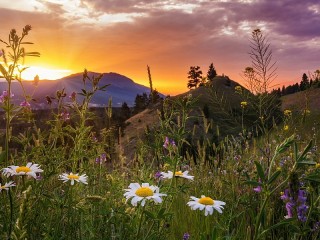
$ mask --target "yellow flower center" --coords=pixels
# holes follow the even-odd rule
[[[214,204],[214,200],[209,197],[203,197],[198,200],[198,201],[200,204],[207,205],[213,205]]]
[[[0,186],[0,189],[5,189],[5,186]]]
[[[175,176],[182,176],[183,175],[182,171],[177,171],[176,173],[175,171]]]
[[[16,170],[17,173],[24,172],[26,173],[31,171],[32,170],[28,167],[24,166],[19,166]]]
[[[140,197],[144,197],[153,196],[154,194],[152,190],[148,187],[140,187],[140,188],[136,190],[135,194],[139,196]]]
[[[69,179],[75,179],[73,180],[78,179],[79,179],[79,176],[71,174],[67,176]]]

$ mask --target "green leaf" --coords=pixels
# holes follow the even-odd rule
[[[313,143],[312,139],[305,148],[302,154],[297,158],[297,162],[301,162],[305,157],[306,155],[312,147]]]
[[[309,181],[314,182],[320,183],[320,174],[314,173],[312,174],[311,174],[304,178],[304,179]]]
[[[265,176],[264,171],[262,166],[259,162],[255,161],[254,163],[255,163],[257,170],[257,172],[262,182],[266,181],[265,180]]]
[[[277,148],[276,150],[278,153],[282,153],[287,150],[294,141],[295,135],[293,135],[283,141]]]
[[[0,70],[3,76],[6,78],[7,74],[7,73],[6,69],[1,65],[3,64],[0,64]]]
[[[165,216],[164,215],[166,209],[165,208],[161,208],[159,212],[158,213],[157,218],[159,219],[161,219]]]
[[[298,165],[314,165],[317,163],[313,161],[300,161],[299,160]]]
[[[272,175],[268,181],[268,184],[270,184],[278,178],[278,177],[281,173],[281,171],[279,170],[277,171]]]
[[[156,219],[156,218],[155,214],[149,211],[145,210],[144,209],[144,214],[148,217],[152,219]]]

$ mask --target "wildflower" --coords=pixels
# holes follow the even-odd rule
[[[64,173],[60,175],[59,176],[59,180],[62,180],[64,183],[70,180],[71,181],[71,185],[75,185],[74,184],[75,181],[80,182],[84,184],[88,184],[87,182],[87,178],[88,178],[86,174],[84,174],[80,176],[78,175],[80,174],[74,174],[71,172],[70,174]]]
[[[13,165],[3,169],[3,174],[8,177],[9,176],[20,175],[24,175],[31,176],[36,179],[37,179],[37,173],[40,173],[44,171],[38,167],[40,166],[38,164],[34,164],[30,162],[28,162],[26,166],[15,166]]]
[[[152,186],[154,185],[149,186],[149,183],[143,183],[142,182],[141,187],[139,183],[130,183],[129,188],[130,189],[125,189],[124,197],[125,196],[126,197],[126,201],[128,201],[131,197],[131,203],[133,206],[137,206],[138,202],[141,201],[141,206],[145,206],[146,200],[152,200],[156,203],[160,203],[162,202],[162,198],[160,198],[167,195],[165,194],[159,193],[159,188],[156,186]]]
[[[240,103],[241,107],[242,108],[243,108],[247,107],[248,103],[245,101],[243,101]]]
[[[10,97],[8,91],[6,90],[4,90],[2,94],[1,96],[0,94],[0,103],[2,103],[9,98],[13,97],[15,95],[12,93],[10,93]]]
[[[307,218],[306,216],[308,208],[309,208],[306,204],[307,198],[306,195],[305,197],[306,193],[305,191],[300,189],[299,191],[298,189],[298,194],[297,205],[298,203],[297,211],[298,219],[302,222],[306,222]]]
[[[185,172],[180,171],[176,171],[175,174],[171,171],[166,172],[168,173],[162,172],[161,173],[163,178],[166,179],[171,179],[173,178],[173,174],[175,177],[180,177],[185,178],[191,180],[193,180],[194,176],[188,175],[189,171],[183,171]]]
[[[176,147],[175,141],[171,139],[170,139],[167,137],[165,137],[165,141],[163,145],[163,147],[167,149],[171,146],[172,147]]]
[[[20,106],[28,108],[30,108],[31,104],[30,106],[30,103],[25,100],[24,101],[20,103]]]
[[[213,213],[214,209],[218,211],[220,213],[222,213],[223,205],[227,204],[226,203],[218,200],[213,200],[212,198],[201,195],[201,198],[197,198],[193,196],[192,196],[189,198],[193,199],[186,204],[191,207],[192,210],[197,210],[197,209],[201,210],[205,210],[205,216],[214,214]]]
[[[63,121],[66,121],[70,119],[70,115],[67,111],[63,111],[65,112],[60,113],[60,116]]]
[[[296,210],[297,216],[299,221],[304,222],[307,220],[306,214],[309,207],[306,204],[307,199],[305,190],[298,189],[298,195],[296,200],[294,200],[294,198],[289,195],[289,189],[285,189],[284,193],[282,193],[281,198],[286,204],[285,206],[287,211],[287,215],[285,217],[286,219],[291,218],[292,218],[294,214],[294,210]]]
[[[291,117],[292,113],[292,111],[287,109],[285,110],[284,111],[284,115],[288,117]]]
[[[154,175],[155,180],[156,179],[160,179],[159,180],[163,178],[163,176],[161,172],[159,171],[157,171]]]
[[[284,131],[288,131],[289,130],[289,126],[287,125],[286,124],[283,128]]]
[[[242,92],[242,87],[238,85],[238,86],[235,87],[235,91],[238,92]]]
[[[77,100],[76,99],[76,92],[72,92],[70,96],[68,97],[73,101]]]
[[[3,189],[4,190],[8,191],[10,187],[16,186],[16,184],[12,181],[9,182],[4,185],[2,187],[0,182],[0,193]]]
[[[183,240],[189,240],[190,236],[190,234],[188,233],[184,233],[183,238]]]
[[[106,156],[105,152],[104,154],[103,152],[101,155],[97,157],[95,161],[97,164],[101,164],[107,161]]]
[[[255,192],[259,193],[263,190],[262,189],[261,185],[256,186],[258,187],[253,188],[253,189]]]
[[[318,163],[314,166],[318,169],[320,169],[320,163]]]

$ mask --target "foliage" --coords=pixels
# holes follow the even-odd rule
[[[0,196],[1,200],[0,213],[1,239],[189,239],[318,239],[320,235],[320,169],[318,143],[320,139],[318,134],[319,116],[309,113],[304,116],[288,109],[282,115],[285,126],[273,125],[269,135],[255,137],[244,131],[221,138],[217,144],[207,133],[213,130],[213,124],[203,117],[203,134],[199,134],[200,123],[193,124],[198,114],[194,108],[198,99],[189,94],[175,99],[168,98],[164,100],[162,110],[159,114],[159,122],[154,131],[146,129],[147,139],[137,146],[137,158],[134,162],[126,161],[121,152],[121,146],[117,147],[110,122],[113,113],[111,108],[105,109],[107,119],[104,126],[95,130],[92,124],[98,116],[89,106],[92,96],[98,91],[108,90],[108,86],[97,87],[102,75],[89,77],[85,69],[83,76],[83,89],[78,93],[66,93],[64,89],[57,92],[48,102],[57,102],[57,109],[51,109],[46,115],[47,121],[46,128],[41,128],[30,114],[29,127],[19,134],[12,134],[16,125],[5,125],[11,135],[3,135],[6,139],[10,137],[9,145],[4,144],[6,155],[1,152]],[[5,116],[10,119],[23,116],[27,112],[9,109],[21,109],[16,106],[7,108],[11,95],[6,93],[0,105]],[[246,115],[250,102],[239,101],[240,115],[233,115],[241,124],[241,116]],[[71,104],[65,104],[65,97],[73,99]],[[192,151],[183,151],[188,147],[198,153],[192,156]],[[13,79],[7,77],[8,86]],[[79,95],[83,96],[83,101],[77,100]],[[13,143],[20,146],[13,150]],[[123,103],[123,111],[129,111]],[[28,106],[20,106],[22,110]],[[210,111],[203,109],[209,115]]]
[[[202,75],[202,71],[201,71],[199,66],[191,66],[189,71],[188,74],[188,78],[189,80],[187,86],[189,89],[196,88],[197,88],[200,83],[201,83]]]

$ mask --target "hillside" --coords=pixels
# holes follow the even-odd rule
[[[293,110],[294,111],[301,111],[305,109],[309,109],[313,112],[320,112],[320,88],[315,88],[317,89],[310,89],[292,94],[286,95],[281,98],[282,100],[282,110],[289,109]]]
[[[191,114],[193,116],[192,121],[189,121],[188,128],[192,131],[195,125],[198,137],[199,137],[203,134],[202,130],[203,126],[204,111],[205,107],[208,116],[209,122],[211,118],[214,126],[219,125],[221,135],[226,135],[235,130],[234,128],[238,123],[234,123],[232,119],[228,119],[226,115],[222,110],[222,108],[231,109],[235,109],[236,111],[240,111],[240,104],[241,100],[239,95],[235,93],[235,87],[240,84],[225,77],[217,76],[212,83],[214,83],[212,87],[199,87],[188,91],[188,92],[169,98],[173,100],[178,98],[182,98],[190,94],[197,99],[195,107]],[[124,134],[120,142],[125,156],[130,159],[134,159],[134,154],[139,140],[144,137],[145,130],[146,128],[155,129],[159,126],[159,112],[161,109],[162,105],[158,104],[135,115],[126,121],[127,126],[125,129]]]

